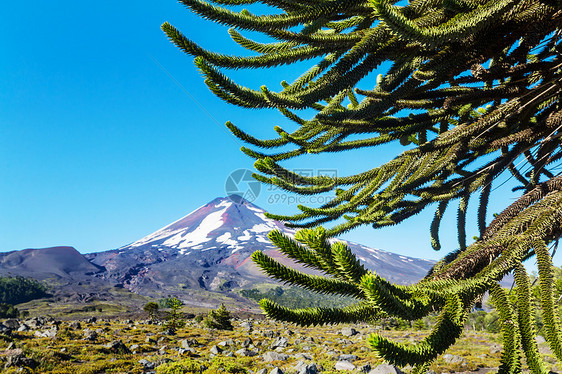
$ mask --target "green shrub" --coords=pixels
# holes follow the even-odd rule
[[[176,362],[172,362],[158,366],[156,369],[156,374],[180,374],[195,373],[202,374],[205,368],[201,364],[194,360],[190,359],[186,359]]]
[[[412,328],[415,330],[424,330],[428,328],[428,326],[427,325],[423,319],[419,319],[421,320],[416,320],[412,322]]]
[[[48,296],[45,285],[34,279],[19,276],[17,277],[0,277],[0,303],[17,304],[24,303],[36,299]]]
[[[159,305],[155,302],[148,302],[143,308],[143,309],[149,316],[152,320],[156,320],[158,316],[159,309]]]
[[[203,372],[206,374],[215,374],[219,373],[236,374],[247,374],[248,372],[245,366],[247,366],[251,363],[246,360],[243,363],[243,360],[239,359],[223,357],[215,357],[211,362],[210,367]]]
[[[211,310],[207,316],[203,321],[203,322],[206,327],[221,330],[234,330],[230,320],[231,318],[230,313],[222,303],[221,306],[215,310]]]
[[[17,308],[10,304],[4,303],[0,303],[0,318],[17,318],[19,315],[19,311]]]
[[[183,305],[182,301],[174,297],[167,299],[167,307],[171,309],[167,314],[167,320],[163,328],[168,329],[174,332],[181,328],[185,326],[185,322],[184,317],[180,310]]]

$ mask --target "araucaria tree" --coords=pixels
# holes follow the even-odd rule
[[[166,315],[167,321],[163,324],[164,328],[168,330],[172,334],[176,334],[177,330],[185,326],[185,322],[184,317],[181,311],[183,305],[182,301],[175,297],[172,297],[166,300],[166,305],[170,310]]]
[[[562,178],[557,171],[562,154],[560,143],[562,119],[561,2],[553,0],[416,0],[395,2],[387,0],[215,0],[213,5],[202,0],[181,0],[187,7],[204,18],[233,27],[228,31],[234,42],[255,53],[252,57],[230,56],[203,49],[166,22],[161,28],[180,49],[193,56],[209,88],[221,99],[244,108],[274,108],[299,126],[293,133],[276,126],[277,139],[260,140],[227,122],[228,129],[245,142],[264,151],[246,148],[242,151],[255,159],[256,179],[302,195],[334,193],[336,198],[318,208],[299,206],[300,213],[290,216],[269,215],[303,229],[292,239],[273,231],[269,238],[288,256],[305,265],[322,271],[326,276],[310,276],[285,267],[258,251],[253,259],[273,278],[320,292],[354,296],[358,302],[349,308],[289,310],[264,299],[260,305],[270,317],[305,325],[368,320],[381,312],[414,321],[436,310],[441,314],[430,336],[415,344],[402,345],[373,334],[368,342],[385,360],[398,365],[412,364],[421,373],[460,336],[467,314],[477,299],[489,290],[501,315],[504,346],[500,373],[521,372],[523,357],[532,372],[547,372],[537,349],[529,295],[531,285],[522,261],[537,257],[545,336],[556,356],[562,361],[562,333],[552,281],[553,266],[549,249],[560,237],[562,217]],[[430,227],[433,248],[440,249],[438,231],[444,212],[457,208],[459,248],[446,255],[423,280],[411,286],[396,286],[364,268],[344,244],[327,242],[327,238],[367,223],[377,228],[396,224],[431,206],[436,212]],[[392,160],[353,176],[301,176],[281,166],[283,161],[312,153],[333,153],[372,147],[398,141],[408,146]],[[229,69],[268,68],[312,59],[311,67],[293,82],[282,81],[280,90],[264,87],[256,91],[236,84],[221,71]],[[494,189],[511,174],[520,197],[490,222],[486,221],[488,204]],[[477,199],[479,238],[473,243],[466,243],[467,205]],[[510,271],[515,273],[517,302],[513,304],[497,282]],[[256,15],[227,6],[260,3],[274,8],[271,15]],[[241,34],[240,30],[259,32],[271,38],[271,43],[256,42]],[[310,119],[298,114],[302,109],[316,110]],[[375,79],[371,73],[382,67],[385,71]],[[326,230],[318,226],[331,223]]]
[[[211,310],[208,314],[203,321],[203,324],[207,327],[212,329],[225,330],[233,330],[233,325],[232,327],[230,312],[226,308],[224,304],[221,304],[220,307],[215,310]]]

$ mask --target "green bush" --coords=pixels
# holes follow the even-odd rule
[[[0,303],[15,304],[24,303],[36,299],[48,296],[45,285],[34,279],[19,276],[17,277],[0,277]]]
[[[203,373],[208,374],[224,373],[231,374],[247,374],[248,372],[243,365],[244,363],[249,365],[250,364],[246,359],[246,362],[240,362],[240,359],[221,357],[215,357],[211,362],[210,367]]]
[[[195,373],[199,374],[203,373],[205,368],[201,364],[196,361],[189,359],[185,359],[180,361],[160,365],[156,369],[156,374],[180,374]]]
[[[231,318],[230,313],[222,303],[221,306],[215,310],[211,310],[207,316],[203,321],[204,325],[209,328],[221,330],[234,330],[230,320]]]
[[[20,314],[18,309],[12,305],[10,304],[4,303],[0,303],[0,318],[17,318]]]
[[[167,320],[163,328],[168,329],[174,332],[181,328],[185,326],[185,322],[184,317],[180,310],[183,305],[182,301],[174,297],[167,299],[167,307],[171,309],[167,314]]]
[[[156,320],[158,316],[159,308],[159,304],[155,302],[148,302],[143,308],[143,309],[149,316],[152,320]]]

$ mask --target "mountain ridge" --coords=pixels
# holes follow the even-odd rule
[[[288,265],[310,273],[310,270],[282,256],[273,244],[268,241],[267,234],[272,230],[278,230],[287,235],[294,236],[295,230],[287,228],[281,222],[265,217],[265,210],[242,198],[234,200],[223,197],[213,200],[185,216],[138,240],[114,250],[86,255],[88,259],[98,266],[103,266],[107,271],[103,276],[121,283],[127,288],[139,293],[147,293],[146,285],[151,282],[160,284],[161,288],[172,289],[168,284],[175,282],[189,284],[189,288],[199,287],[206,290],[216,291],[220,288],[225,289],[224,282],[233,286],[229,290],[247,286],[260,282],[273,282],[262,273],[249,258],[255,250],[260,250]],[[363,262],[368,269],[373,270],[393,282],[400,284],[407,284],[417,281],[425,275],[434,262],[395,254],[343,240]]]
[[[73,293],[84,292],[84,287],[76,288],[76,284],[92,284],[91,295],[77,295],[75,299],[90,300],[96,296],[96,287],[105,288],[104,295],[108,294],[108,287],[123,288],[139,295],[157,298],[173,295],[179,297],[186,303],[198,306],[209,305],[209,300],[229,298],[241,304],[249,302],[238,294],[240,290],[263,284],[280,285],[262,273],[250,257],[255,250],[260,250],[284,264],[310,274],[321,274],[287,258],[268,240],[267,235],[272,229],[292,237],[297,231],[286,227],[283,223],[266,217],[265,210],[240,197],[234,201],[226,197],[219,197],[152,233],[119,248],[82,255],[72,247],[53,247],[58,249],[16,251],[9,254],[0,254],[0,274],[12,273],[44,279],[50,278],[63,279]],[[367,269],[375,271],[389,281],[399,284],[409,284],[417,281],[427,274],[434,262],[400,255],[342,240],[354,252]],[[53,256],[37,262],[35,252],[44,256],[53,251]],[[68,260],[60,259],[61,253],[68,253]],[[16,264],[31,264],[22,267]]]
[[[0,253],[0,274],[5,275],[16,273],[19,275],[33,276],[35,278],[46,278],[56,276],[63,278],[72,278],[74,274],[96,274],[104,269],[94,265],[89,261],[73,247],[67,246],[53,246],[55,247],[37,248],[31,248],[15,251]]]

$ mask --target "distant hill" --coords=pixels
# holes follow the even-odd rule
[[[94,274],[99,272],[103,269],[91,263],[73,247],[60,246],[62,247],[54,247],[38,249],[27,249],[3,253],[0,253],[0,275],[18,275],[40,279],[53,278],[51,277],[74,279],[72,278],[81,277]]]

